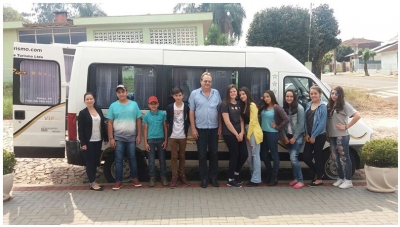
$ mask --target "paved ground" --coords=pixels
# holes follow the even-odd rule
[[[205,189],[199,188],[197,183],[190,187],[180,187],[173,189],[159,187],[151,188],[145,186],[141,188],[126,185],[118,191],[111,190],[111,185],[106,185],[104,191],[98,192],[87,190],[87,186],[64,186],[28,187],[18,186],[14,188],[12,200],[3,204],[3,224],[83,224],[108,225],[121,224],[125,225],[138,224],[163,224],[168,225],[175,224],[224,224],[233,225],[256,224],[315,224],[319,225],[334,224],[356,224],[360,225],[373,224],[387,224],[398,225],[398,192],[392,193],[374,193],[366,190],[364,181],[354,182],[356,186],[350,189],[341,189],[332,186],[332,181],[325,181],[325,186],[315,188],[307,187],[297,190],[287,186],[287,182],[282,183],[275,187],[241,188],[230,188],[220,182],[222,187],[214,188],[210,185]]]

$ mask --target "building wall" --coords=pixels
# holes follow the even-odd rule
[[[197,45],[204,45],[203,25],[201,22],[197,23],[182,23],[160,24],[137,24],[105,25],[92,25],[86,26],[87,38],[88,41],[94,41],[95,37],[94,36],[95,32],[108,31],[106,32],[115,31],[122,31],[141,30],[143,33],[143,43],[150,44],[150,29],[154,29],[177,28],[195,28],[197,35]]]
[[[390,52],[385,52],[381,53],[381,60],[382,68],[381,72],[384,74],[388,74],[389,75],[393,73],[398,71],[398,51],[388,51]]]
[[[12,68],[13,70],[13,48],[14,44],[18,39],[17,35],[17,31],[15,29],[11,29],[9,30],[3,30],[3,81],[6,82],[12,82],[12,77],[13,73]]]

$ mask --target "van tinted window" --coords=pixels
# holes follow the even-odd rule
[[[57,105],[60,101],[60,81],[59,66],[57,63],[48,61],[43,61],[23,60],[20,65],[20,70],[28,72],[25,74],[20,74],[20,99],[21,103],[25,104],[38,105]]]
[[[219,91],[221,98],[225,95],[226,89],[228,85],[233,84],[237,86],[237,82],[238,70],[234,69],[226,68],[187,68],[179,67],[181,68],[175,67],[177,68],[172,68],[171,72],[172,76],[172,84],[171,89],[174,87],[179,87],[182,89],[184,94],[183,101],[187,101],[189,97],[191,92],[196,89],[200,88],[200,78],[203,73],[207,71],[211,73],[212,77],[212,88],[213,88]]]
[[[288,76],[284,78],[284,80],[285,92],[290,89],[290,90],[294,90],[300,104],[305,108],[307,104],[311,99],[309,93],[310,87],[317,83],[310,78],[306,77],[290,76]],[[322,93],[321,99],[322,101],[327,102],[328,100],[324,93],[323,95]],[[283,96],[284,98],[284,93]]]
[[[89,67],[89,75],[88,79],[89,91],[95,92],[97,106],[101,108],[108,108],[112,102],[117,100],[115,89],[118,84],[124,84],[128,91],[128,98],[136,101],[141,109],[148,109],[147,100],[149,96],[156,95],[156,69],[151,66],[114,65],[110,64],[96,64]]]
[[[260,68],[252,70],[251,77],[251,93],[256,102],[258,102],[263,95],[264,91],[269,90],[270,88],[270,74],[268,69]]]

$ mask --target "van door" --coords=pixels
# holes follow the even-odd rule
[[[28,44],[15,43],[14,51],[13,96],[13,138],[14,152],[16,157],[39,158],[65,158],[65,101],[66,93],[64,57],[62,48],[49,45],[38,45],[24,46]]]

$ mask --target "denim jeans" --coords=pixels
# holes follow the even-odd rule
[[[101,153],[102,141],[97,141],[95,142],[89,142],[87,145],[87,150],[83,151],[84,153],[85,158],[86,162],[86,171],[88,178],[90,184],[94,183],[96,174],[97,166],[99,166]]]
[[[351,180],[352,178],[352,163],[350,158],[349,149],[349,143],[350,137],[348,134],[347,136],[331,137],[330,140],[330,145],[332,148],[332,152],[335,158],[337,167],[338,174],[340,179],[344,179]],[[344,173],[344,168],[345,170],[345,176]]]
[[[148,154],[149,166],[149,176],[154,178],[155,174],[155,153],[156,148],[157,148],[160,167],[160,176],[165,178],[166,174],[166,167],[165,156],[165,152],[162,148],[162,143],[166,140],[163,138],[158,138],[154,139],[148,139],[147,143],[149,144],[150,148],[150,152],[146,153]]]
[[[206,180],[210,179],[213,180],[217,180],[218,172],[218,157],[217,153],[218,147],[218,128],[212,129],[202,129],[196,128],[198,132],[198,138],[196,142],[199,156],[199,164],[200,180]],[[207,164],[207,150],[209,153],[209,169],[208,171]]]
[[[136,156],[136,142],[125,142],[116,140],[115,159],[115,178],[116,182],[122,182],[123,174],[123,161],[125,154],[128,158],[130,169],[130,175],[132,179],[138,177],[137,165]]]
[[[300,163],[299,162],[298,157],[301,147],[303,143],[304,135],[302,134],[298,136],[298,137],[294,143],[295,144],[287,144],[287,148],[289,152],[292,166],[292,170],[294,178],[295,179],[299,182],[303,182],[303,177]]]
[[[255,138],[253,133],[250,138],[250,144],[246,139],[246,143],[248,152],[248,159],[247,159],[251,173],[251,179],[250,181],[254,183],[261,183],[261,166],[260,153],[260,149],[261,145],[256,143]],[[252,151],[250,145],[254,145],[254,149]],[[248,130],[248,126],[246,126],[246,131]]]
[[[278,132],[267,132],[263,131],[263,141],[261,144],[261,148],[260,157],[263,162],[264,162],[268,173],[269,172],[271,171],[271,165],[270,160],[268,154],[268,150],[269,152],[270,150],[273,161],[273,165],[272,174],[278,174],[280,161],[278,150],[278,144],[279,136]]]

